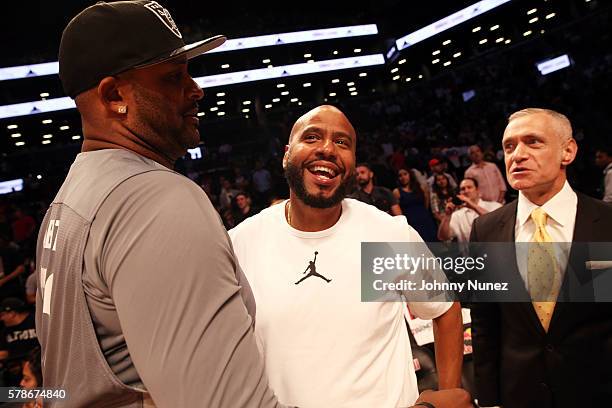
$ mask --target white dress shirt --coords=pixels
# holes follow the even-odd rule
[[[548,215],[546,229],[555,243],[564,243],[564,245],[555,246],[557,260],[562,274],[564,274],[567,264],[574,231],[577,208],[577,196],[566,180],[562,189],[541,207]],[[530,242],[537,227],[531,218],[531,213],[538,206],[530,201],[523,193],[519,192],[515,230],[515,242]],[[521,276],[527,288],[528,277],[527,272],[527,246],[518,245],[516,253],[517,263]]]

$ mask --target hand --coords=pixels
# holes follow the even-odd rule
[[[469,208],[473,209],[477,206],[477,202],[474,201],[470,199],[466,196],[461,194],[458,194],[457,197],[464,202],[464,205]]]
[[[457,206],[454,204],[453,204],[451,200],[448,200],[445,206],[445,214],[448,215],[452,214],[455,210]]]
[[[452,389],[448,389],[437,391],[427,390],[421,393],[416,402],[429,402],[437,408],[472,408],[474,407],[471,401],[471,396],[466,390],[459,388]]]

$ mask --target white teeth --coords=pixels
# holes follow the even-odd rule
[[[321,171],[326,173],[329,174],[330,177],[335,177],[335,173],[332,169],[322,166],[314,166],[311,171],[315,172],[316,171]]]

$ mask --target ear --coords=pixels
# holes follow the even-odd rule
[[[563,166],[567,166],[573,162],[577,154],[578,148],[576,141],[571,137],[565,144],[563,148],[562,155],[562,159],[561,163]]]
[[[98,97],[105,108],[109,116],[126,116],[128,109],[128,104],[124,97],[124,91],[121,86],[119,78],[109,76],[102,79],[98,85],[97,90]]]
[[[284,152],[284,154],[282,164],[283,169],[286,170],[288,158],[289,145],[285,145]]]

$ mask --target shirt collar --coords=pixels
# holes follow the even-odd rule
[[[569,208],[574,208],[577,204],[577,196],[566,180],[561,190],[554,196],[541,206],[543,210],[547,213],[550,218],[563,227],[564,226],[571,222],[571,214],[566,210]],[[539,206],[531,202],[523,193],[519,191],[519,195],[517,209],[517,220],[522,227],[530,218],[532,211]]]

